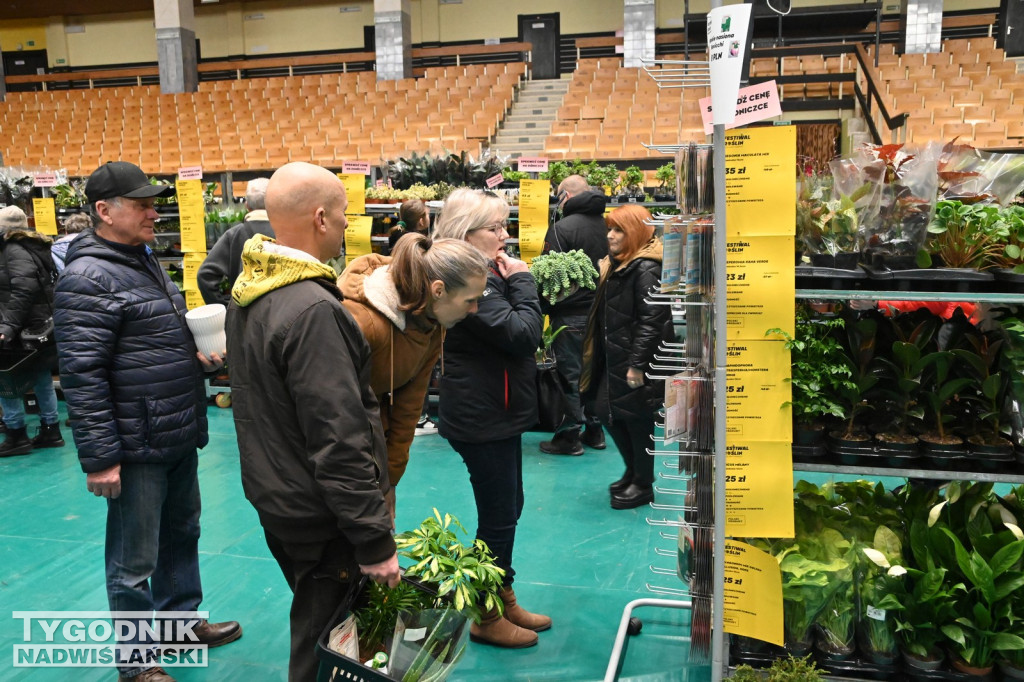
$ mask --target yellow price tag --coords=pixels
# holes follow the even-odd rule
[[[195,309],[204,305],[205,303],[200,292],[196,289],[191,290],[186,290],[183,292],[185,297],[186,305],[189,310]]]
[[[726,218],[728,235],[795,235],[796,177],[793,162],[796,152],[796,126],[767,127],[734,129],[726,132]]]
[[[180,228],[181,248],[182,252],[206,252],[207,248],[205,224],[205,205],[201,180],[177,180],[176,185]]]
[[[777,560],[772,556],[742,542],[727,540],[725,550],[723,629],[728,633],[759,639],[780,646],[784,646],[783,607],[781,573]],[[785,496],[791,507],[792,502],[789,496]]]
[[[726,423],[728,442],[752,439],[792,443],[792,425],[791,406],[785,404],[791,400],[791,385],[788,380],[791,375],[790,353],[782,341],[770,340],[758,341],[744,340],[729,340],[727,347]]]
[[[366,176],[363,174],[347,173],[339,173],[338,176],[343,182],[348,201],[348,205],[346,211],[346,215],[359,215],[365,213],[365,188]]]
[[[52,197],[46,198],[33,198],[33,205],[35,227],[36,231],[42,234],[56,236],[58,233],[54,201]]]
[[[346,257],[346,267],[357,257],[371,253],[372,249],[371,233],[372,229],[372,216],[348,216],[348,226],[345,233]]]
[[[187,291],[192,290],[198,290],[197,277],[198,270],[202,263],[205,259],[207,254],[203,252],[190,252],[183,255],[183,290]]]
[[[775,537],[790,538],[794,536],[794,516],[792,499],[785,495],[779,495],[779,491],[791,488],[793,472],[791,444],[785,442],[740,441],[729,440],[726,450],[726,535],[733,537]]]
[[[795,295],[794,260],[794,236],[746,237],[731,236],[727,240],[727,337],[757,340],[764,339],[767,329],[780,328],[792,336],[794,332],[794,307],[792,302]]]
[[[520,181],[519,206],[519,244],[521,257],[528,263],[543,252],[544,240],[548,227],[550,186],[550,180],[535,180],[525,179]]]

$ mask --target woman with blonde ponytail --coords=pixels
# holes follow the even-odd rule
[[[410,448],[433,368],[441,354],[442,330],[453,326],[475,310],[486,283],[488,264],[479,251],[463,241],[452,239],[433,240],[421,234],[409,234],[398,243],[392,256],[368,255],[356,258],[339,277],[338,285],[345,298],[343,304],[359,325],[371,349],[371,387],[380,402],[380,414],[387,445],[391,493],[389,499],[393,523],[395,504],[394,491],[407,466]]]

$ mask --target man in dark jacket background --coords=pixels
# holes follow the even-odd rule
[[[197,475],[197,449],[207,445],[206,396],[202,370],[220,367],[221,357],[200,355],[185,322],[186,303],[146,244],[154,238],[154,197],[173,194],[173,187],[151,185],[143,170],[125,161],[102,165],[89,178],[85,191],[93,210],[96,227],[81,234],[68,248],[66,267],[56,287],[54,318],[62,384],[71,417],[73,435],[89,492],[107,499],[106,556],[107,591],[111,612],[195,612],[202,600],[198,555],[200,496]],[[143,653],[144,666],[118,666],[123,681],[172,682],[154,657],[156,646],[137,637],[118,642]],[[214,623],[202,621],[188,635],[162,644],[192,643],[215,647],[233,641],[243,634],[238,622]]]
[[[243,221],[229,228],[216,242],[207,255],[197,272],[197,284],[205,304],[221,303],[226,306],[231,302],[230,292],[241,270],[241,252],[246,241],[256,234],[260,234],[273,238],[274,234],[265,209],[265,198],[268,178],[255,178],[246,185],[245,203],[248,211]],[[222,283],[226,280],[227,287],[222,291]]]
[[[539,446],[542,451],[549,454],[582,455],[584,445],[598,449],[605,449],[604,434],[599,420],[581,400],[578,387],[580,378],[583,337],[590,308],[594,300],[594,290],[581,287],[576,293],[550,307],[548,312],[552,329],[566,327],[556,338],[553,344],[557,370],[567,387],[565,413],[551,441],[542,441]],[[600,192],[593,191],[582,176],[572,174],[560,183],[558,189],[563,217],[550,228],[545,237],[544,252],[565,252],[580,249],[589,256],[596,270],[599,261],[608,254],[607,230],[603,216],[608,198]]]
[[[323,263],[340,254],[347,221],[344,214],[347,202],[341,180],[325,169],[306,163],[289,163],[274,173],[267,188],[266,207],[278,239],[255,237],[242,252],[243,271],[235,284],[226,322],[235,420],[244,492],[258,512],[267,543],[294,595],[290,614],[291,640],[289,682],[313,682],[317,676],[316,641],[359,573],[394,587],[400,578],[391,521],[384,495],[389,489],[386,446],[376,397],[370,386],[370,347],[352,316],[342,305],[334,270]]]

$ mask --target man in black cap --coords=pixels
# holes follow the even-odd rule
[[[219,646],[241,637],[240,624],[199,622],[182,612],[196,612],[202,599],[198,560],[200,497],[197,476],[197,450],[208,443],[204,370],[213,371],[223,363],[217,354],[208,358],[199,353],[185,321],[186,303],[146,244],[154,238],[154,198],[173,194],[173,187],[151,185],[143,171],[129,162],[111,162],[100,167],[88,179],[85,192],[91,206],[95,227],[82,233],[68,248],[65,270],[56,287],[54,318],[62,385],[71,417],[73,435],[90,493],[107,499],[106,576],[109,605],[116,621],[130,621],[137,636],[119,639],[119,678],[147,682],[174,681],[160,666],[158,644],[138,636],[140,620],[117,616],[117,612],[157,612],[165,654],[169,644]],[[160,620],[173,611],[181,620]],[[168,637],[168,622],[176,631]]]

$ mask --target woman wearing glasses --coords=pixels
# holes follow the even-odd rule
[[[542,320],[536,283],[525,262],[507,256],[504,250],[509,209],[505,201],[492,193],[460,188],[449,196],[435,226],[435,238],[460,238],[475,247],[490,261],[490,270],[477,313],[449,331],[444,342],[440,391],[440,433],[460,455],[467,466],[478,510],[477,538],[486,542],[505,574],[502,594],[504,616],[495,608],[487,609],[481,623],[470,626],[472,639],[508,648],[528,647],[538,643],[536,632],[550,628],[551,618],[528,612],[517,605],[512,586],[515,574],[511,564],[517,523],[524,506],[521,434],[536,423],[537,413],[535,352],[541,340]]]

